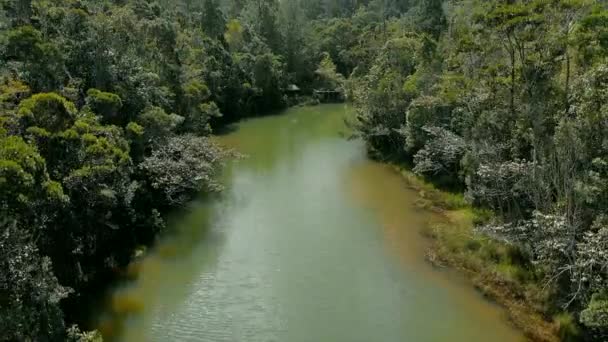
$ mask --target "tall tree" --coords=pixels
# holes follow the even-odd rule
[[[206,34],[213,38],[217,39],[221,39],[226,29],[226,20],[224,15],[217,0],[205,0],[203,8],[202,21],[202,27]]]

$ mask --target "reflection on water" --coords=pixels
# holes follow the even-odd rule
[[[198,202],[175,220],[171,234],[134,267],[139,273],[137,280],[119,287],[112,293],[99,325],[105,336],[121,341],[390,341],[517,341],[522,337],[506,323],[500,310],[484,300],[456,277],[437,272],[424,262],[425,241],[418,232],[434,217],[415,208],[415,196],[388,167],[367,160],[361,142],[344,140],[340,135],[348,108],[342,105],[327,105],[316,107],[292,109],[283,115],[252,120],[240,124],[237,130],[217,140],[249,157],[233,162],[224,173],[227,190],[219,197]]]

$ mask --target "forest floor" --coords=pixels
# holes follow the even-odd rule
[[[447,267],[455,269],[464,274],[483,295],[505,308],[512,323],[526,335],[530,340],[548,342],[565,340],[577,333],[573,318],[568,315],[557,315],[553,317],[547,314],[548,310],[549,295],[538,278],[534,266],[528,262],[516,248],[505,243],[491,239],[475,231],[476,223],[488,221],[492,216],[491,211],[477,209],[468,204],[463,195],[440,190],[405,168],[395,166],[396,171],[402,175],[407,185],[418,193],[417,205],[421,208],[439,213],[443,219],[439,222],[433,222],[421,233],[432,241],[431,246],[426,256],[427,260],[437,268]]]

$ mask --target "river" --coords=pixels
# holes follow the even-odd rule
[[[419,233],[423,226],[439,218],[416,207],[416,193],[407,188],[398,174],[389,167],[367,160],[362,142],[344,139],[345,126],[343,122],[350,109],[344,105],[324,105],[291,109],[280,115],[243,121],[232,132],[218,138],[218,142],[247,156],[228,164],[223,175],[226,191],[216,198],[201,199],[172,220],[170,232],[135,267],[139,276],[113,290],[97,325],[107,338],[118,341],[302,342],[493,341],[523,341],[522,335],[510,326],[503,310],[485,300],[464,280],[452,273],[433,269],[424,259],[427,242]]]

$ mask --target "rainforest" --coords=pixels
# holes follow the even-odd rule
[[[0,341],[486,341],[608,341],[608,2],[601,0],[0,0]]]

